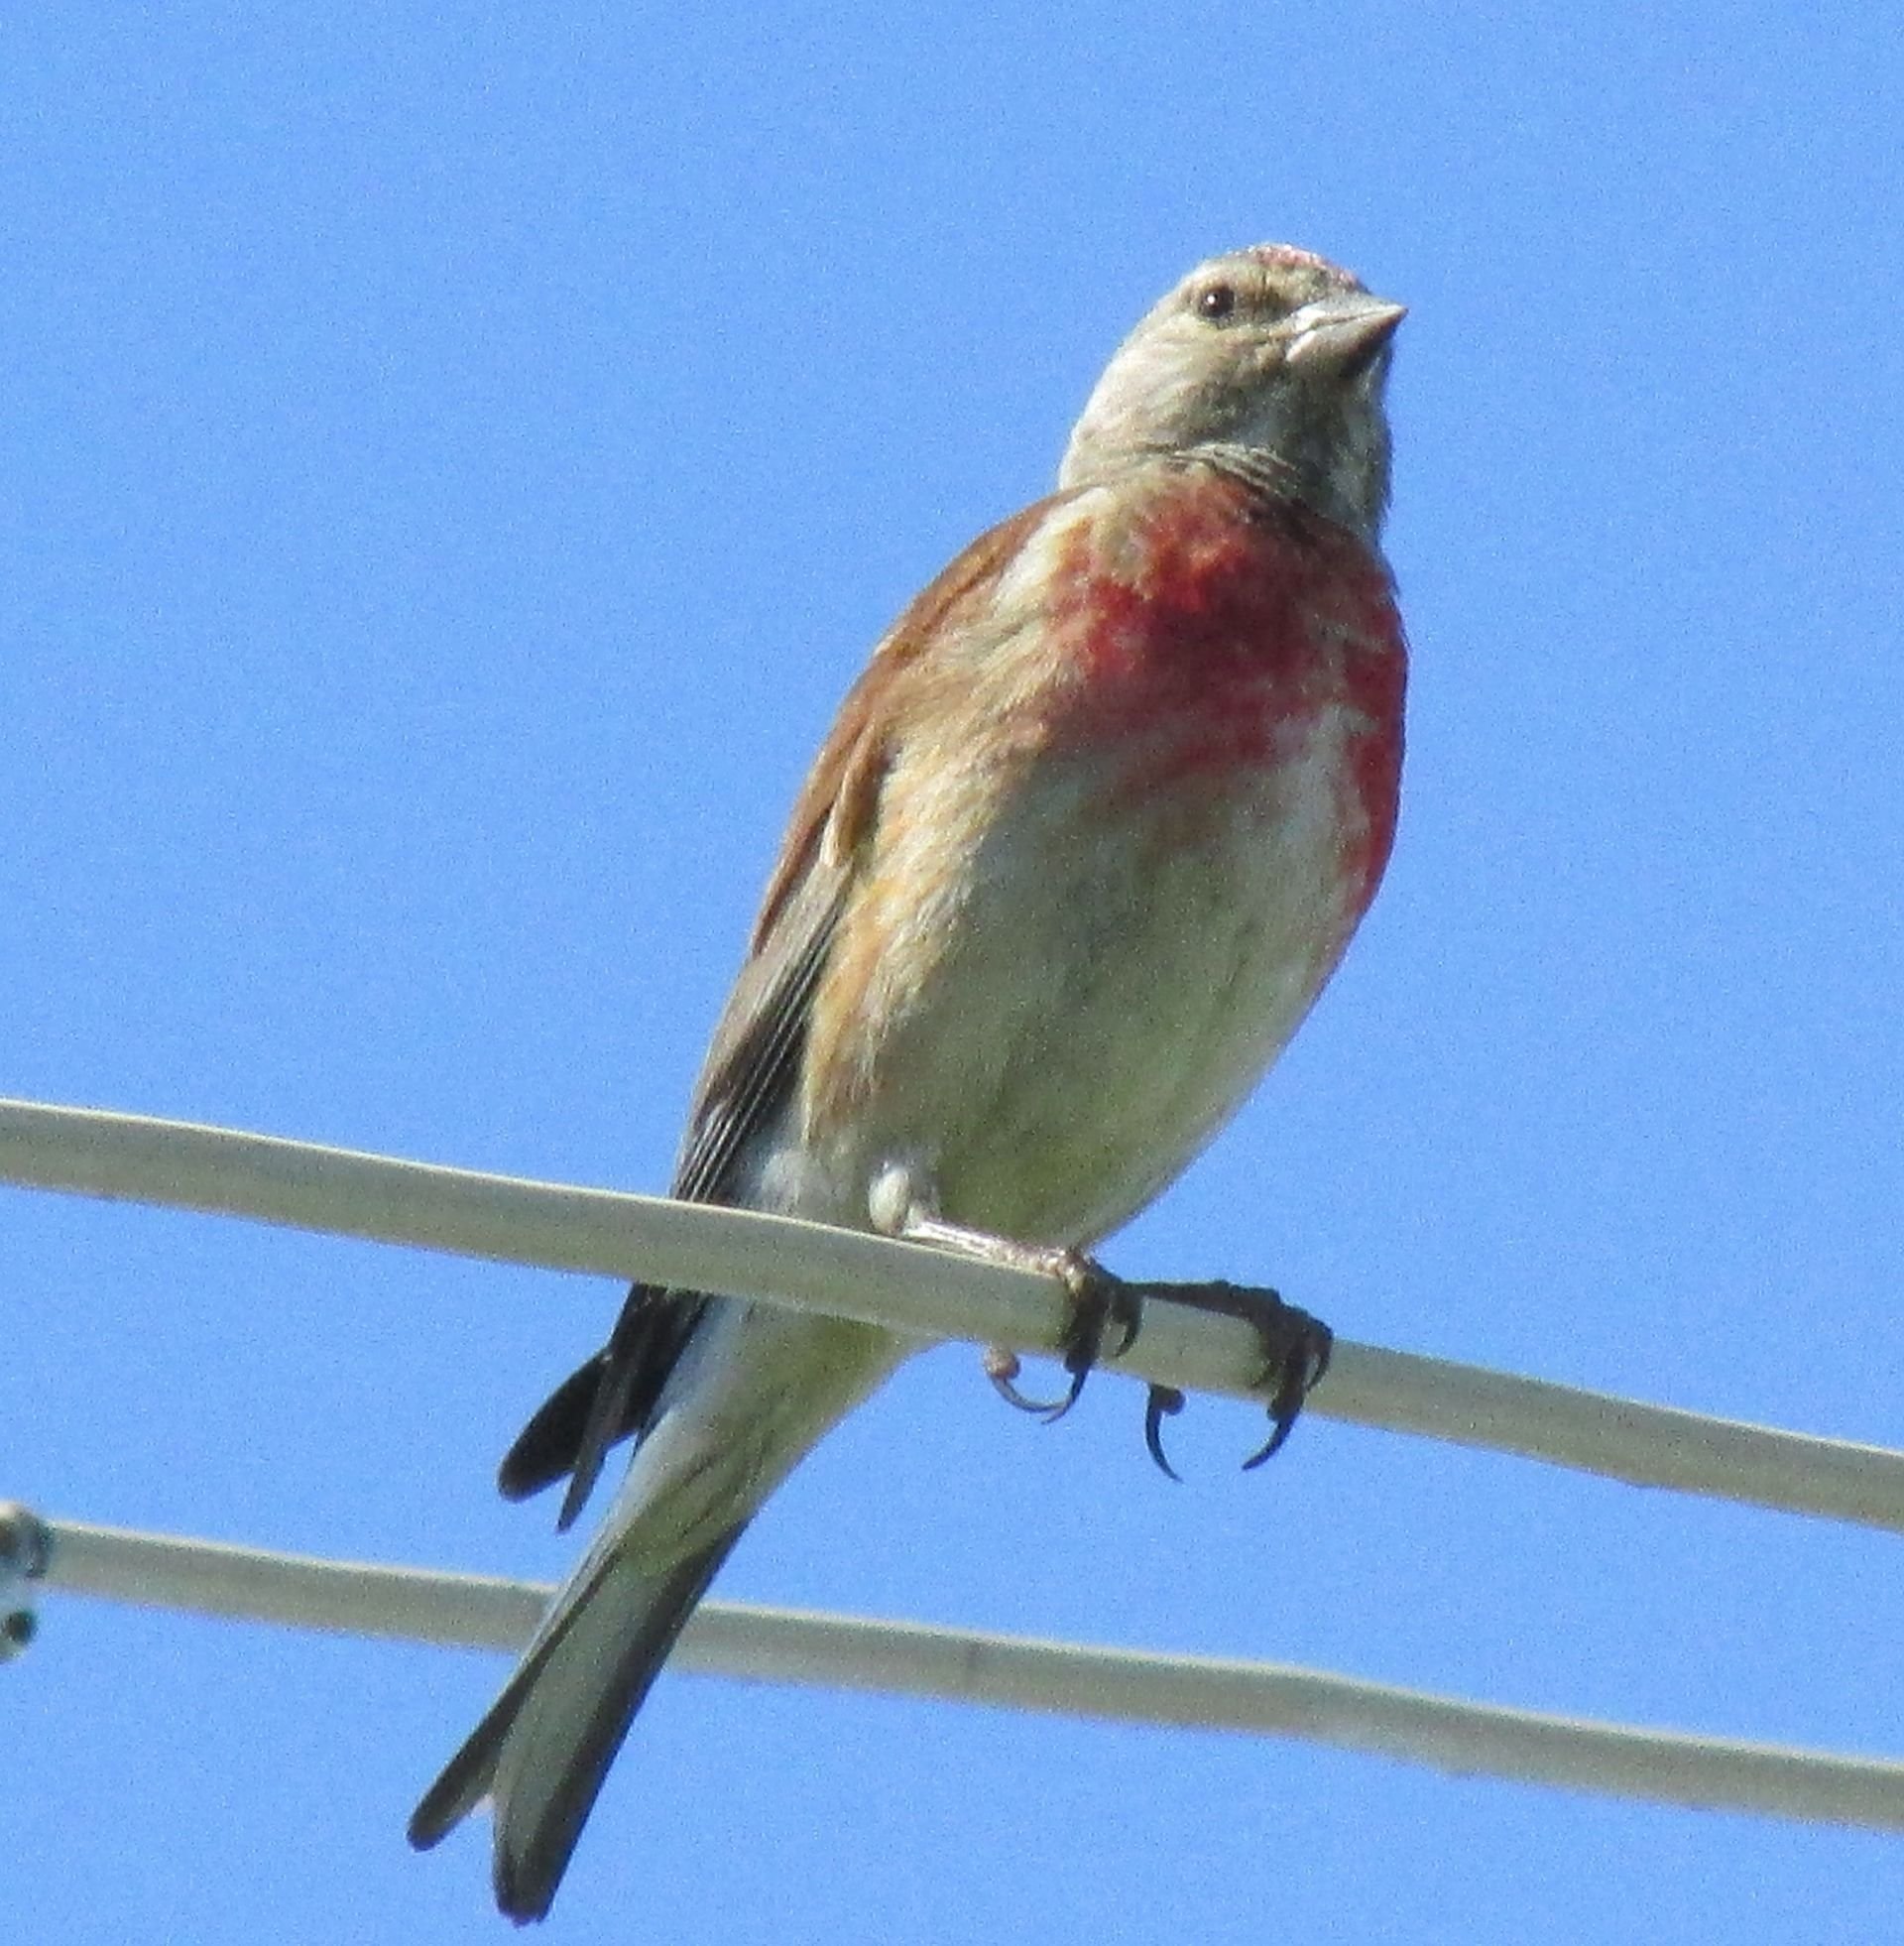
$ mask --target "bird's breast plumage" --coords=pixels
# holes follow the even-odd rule
[[[808,1154],[825,1153],[828,1130],[852,1131],[847,1177],[902,1155],[935,1182],[949,1218],[1032,1241],[1085,1242],[1118,1225],[1158,1191],[1220,1128],[1286,1041],[1331,973],[1378,883],[1396,821],[1405,653],[1386,566],[1355,536],[1207,467],[1157,464],[1138,477],[1059,498],[918,662],[934,703],[889,753],[869,855],[813,1011],[804,1119]]]

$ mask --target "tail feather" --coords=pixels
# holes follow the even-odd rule
[[[573,1472],[582,1452],[604,1379],[618,1367],[630,1384],[618,1422],[605,1428],[609,1445],[646,1430],[656,1413],[660,1394],[710,1300],[699,1293],[635,1286],[617,1328],[618,1339],[569,1376],[536,1411],[501,1463],[498,1484],[505,1499],[524,1500]]]
[[[413,1845],[428,1848],[487,1798],[493,1807],[495,1891],[503,1912],[521,1921],[545,1915],[616,1752],[684,1623],[762,1501],[833,1421],[875,1386],[909,1349],[909,1341],[857,1325],[695,1295],[695,1335],[694,1358],[671,1368],[669,1402],[641,1413],[641,1443],[604,1525],[551,1606],[495,1705],[418,1803],[409,1828]],[[580,1430],[575,1406],[600,1384],[587,1369],[552,1400],[524,1472],[573,1462],[570,1435]],[[687,1313],[657,1307],[650,1319],[658,1343]]]
[[[427,1850],[488,1796],[494,1807],[494,1884],[500,1910],[520,1922],[545,1916],[619,1747],[681,1629],[742,1531],[739,1525],[656,1576],[619,1550],[611,1552],[553,1610],[498,1700],[421,1799],[408,1827],[412,1846]]]

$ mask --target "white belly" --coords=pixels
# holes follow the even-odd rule
[[[971,851],[958,919],[884,1051],[857,1170],[903,1159],[935,1185],[946,1218],[1028,1242],[1089,1243],[1133,1215],[1187,1164],[1238,1107],[1289,1038],[1326,981],[1355,922],[1342,857],[1361,833],[1345,831],[1347,745],[1360,720],[1326,710],[1280,761],[1233,781],[1222,794],[1172,788],[1141,803],[1107,806],[1105,778],[1086,764],[1037,778],[1006,839],[994,828]],[[895,967],[920,964],[899,950]]]

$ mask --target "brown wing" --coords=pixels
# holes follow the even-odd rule
[[[755,1134],[771,1125],[795,1088],[806,1016],[852,879],[850,868],[817,866],[792,891],[773,937],[743,967],[703,1071],[671,1193],[684,1200],[718,1203],[729,1199],[737,1167]],[[668,1377],[703,1313],[707,1296],[638,1283],[630,1290],[605,1349],[566,1381],[536,1414],[503,1461],[498,1483],[506,1497],[518,1500],[570,1473],[557,1527],[569,1527],[591,1491],[609,1447],[630,1432],[646,1431]]]
[[[845,700],[793,809],[750,941],[749,953],[718,1024],[696,1087],[670,1193],[681,1200],[718,1204],[731,1200],[748,1147],[779,1114],[795,1091],[813,994],[825,969],[836,929],[876,828],[881,786],[903,718],[907,672],[956,610],[986,599],[1007,562],[1055,502],[1037,502],[976,540],[914,599],[882,643]],[[506,1497],[518,1500],[571,1474],[558,1525],[570,1525],[597,1480],[608,1448],[624,1436],[646,1432],[666,1382],[708,1303],[707,1295],[635,1284],[605,1348],[563,1383],[536,1414],[503,1461],[498,1483]]]
[[[975,540],[912,600],[886,636],[844,701],[795,803],[755,923],[749,952],[764,953],[786,904],[810,870],[816,853],[841,864],[871,835],[881,778],[891,753],[886,735],[902,719],[890,705],[905,674],[955,610],[988,597],[992,584],[1025,538],[1067,494],[1036,502]],[[710,1065],[721,1047],[722,1032],[717,1030]]]

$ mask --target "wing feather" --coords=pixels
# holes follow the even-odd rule
[[[976,540],[915,598],[881,644],[847,697],[795,802],[751,937],[748,955],[717,1026],[693,1097],[670,1193],[683,1200],[717,1204],[732,1200],[752,1145],[786,1111],[795,1096],[813,998],[826,969],[843,913],[876,841],[882,784],[903,728],[909,671],[957,611],[990,603],[999,578],[1025,539],[1068,494],[1037,502]],[[606,1347],[551,1394],[505,1457],[498,1480],[505,1496],[517,1500],[570,1475],[558,1525],[571,1525],[596,1482],[608,1449],[622,1437],[645,1432],[673,1370],[709,1302],[706,1294],[636,1284],[630,1292]]]

